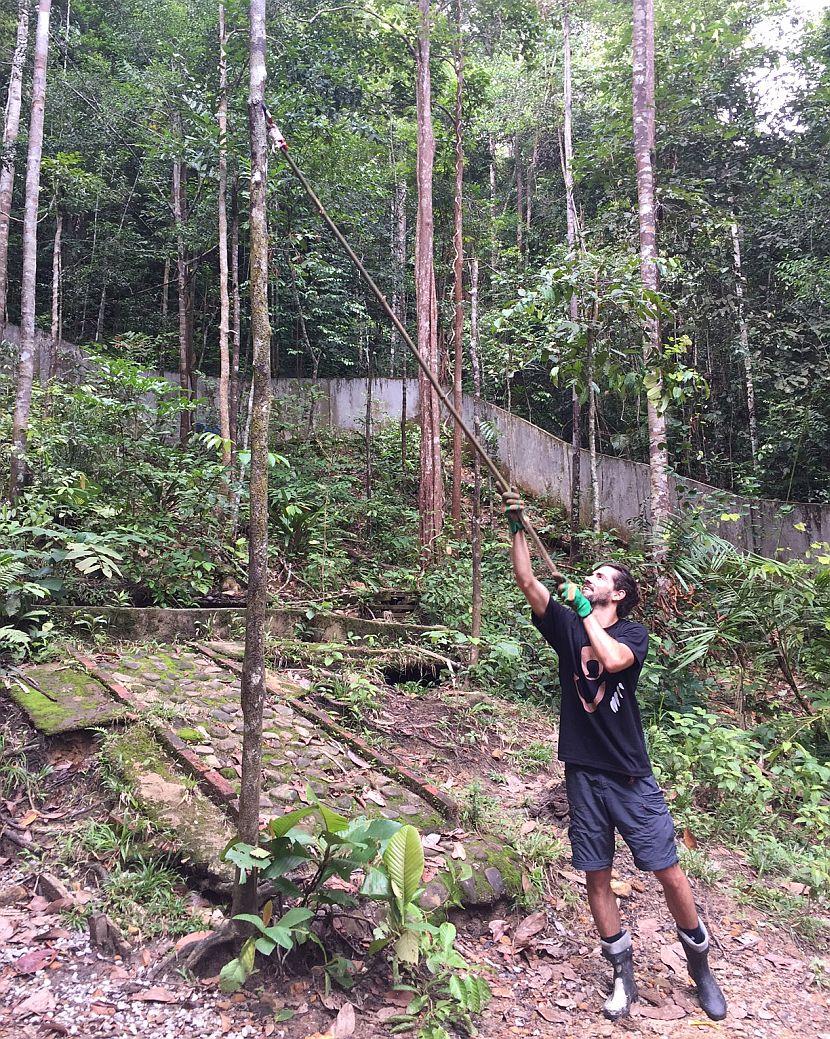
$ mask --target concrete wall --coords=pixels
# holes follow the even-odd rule
[[[768,556],[783,558],[803,556],[814,542],[830,542],[830,506],[747,498],[695,481],[671,478],[672,505],[679,512],[701,506],[712,519],[709,528],[740,548]],[[482,405],[482,417],[498,431],[495,458],[520,488],[570,508],[570,476],[573,451],[570,444],[493,404]],[[646,530],[649,522],[649,466],[606,454],[598,457],[601,527],[628,535]],[[320,380],[313,389],[315,422],[351,430],[362,430],[365,421],[366,379]],[[311,380],[274,380],[275,418],[298,426],[297,417],[309,415]],[[373,415],[376,421],[399,421],[401,406],[401,380],[380,379],[373,384]],[[588,489],[590,485],[588,450],[581,450],[582,522],[589,523]],[[418,410],[418,380],[407,380],[407,416],[414,419]],[[472,398],[464,397],[464,416],[472,425]],[[738,515],[736,520],[720,521],[721,514]]]

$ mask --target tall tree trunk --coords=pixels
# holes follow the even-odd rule
[[[516,182],[516,244],[520,263],[524,255],[524,207],[523,174],[521,162],[521,150],[518,134],[514,139],[515,174]]]
[[[498,258],[498,243],[495,228],[497,187],[496,164],[496,143],[495,136],[492,132],[488,134],[489,176],[490,224],[490,264],[491,272],[495,272]]]
[[[60,304],[62,269],[62,254],[61,250],[62,238],[63,215],[59,209],[56,214],[56,227],[53,245],[51,299],[51,328],[49,357],[41,365],[41,380],[47,381],[54,377],[58,368],[58,359],[61,335],[61,308]]]
[[[170,259],[166,256],[164,264],[162,289],[161,312],[162,325],[165,330],[168,316],[169,296],[170,266]]]
[[[588,392],[588,441],[591,499],[591,525],[594,532],[598,533],[600,529],[600,510],[596,436],[597,424],[597,415],[595,385],[594,343],[597,307],[595,307],[593,320],[587,331],[586,364],[586,377]]]
[[[655,138],[654,25],[654,0],[633,0],[633,127],[637,182],[641,279],[646,289],[656,292],[658,287],[656,227],[655,183],[653,161]],[[669,465],[665,414],[659,411],[650,397],[647,401],[647,413],[649,445],[652,554],[656,561],[664,560],[666,553],[665,530],[670,511],[669,486]],[[646,371],[660,370],[660,332],[657,314],[645,320],[643,350]]]
[[[242,841],[256,845],[258,840],[262,753],[262,721],[265,684],[265,664],[264,660],[268,573],[268,440],[271,396],[270,337],[268,302],[269,245],[266,202],[267,188],[267,136],[264,105],[266,74],[266,43],[265,0],[250,0],[250,81],[248,107],[251,155],[250,218],[250,276],[253,347],[253,389],[251,437],[248,598],[245,649],[241,685],[243,721],[242,772],[239,802],[238,831]],[[245,884],[240,884],[238,874],[234,885],[233,914],[257,912],[257,875],[252,872]]]
[[[85,283],[81,322],[79,338],[82,342],[85,338],[86,334],[90,284],[93,276],[93,266],[95,262],[96,256],[98,229],[98,221],[100,205],[101,187],[99,182],[93,217],[93,232],[88,271]]]
[[[434,266],[433,173],[435,146],[431,109],[430,44],[430,0],[419,0],[419,26],[416,53],[416,105],[418,129],[416,172],[418,192],[415,269],[418,349],[425,364],[437,375],[438,365],[437,329],[438,319]],[[419,527],[420,543],[424,560],[434,559],[436,539],[441,535],[443,523],[444,494],[440,446],[440,405],[438,395],[421,371],[419,377],[421,428],[419,505],[420,522]]]
[[[217,118],[219,131],[218,212],[219,287],[220,303],[219,339],[220,371],[218,390],[218,404],[223,463],[227,469],[231,464],[230,374],[229,338],[230,332],[230,303],[228,281],[227,163],[228,88],[227,75],[227,40],[225,7],[224,0],[219,0],[218,11],[219,55],[219,101]]]
[[[396,180],[393,204],[393,230],[392,255],[394,274],[394,283],[392,299],[392,309],[401,322],[405,325],[407,307],[406,292],[407,184],[405,179]],[[393,327],[390,357],[390,374],[394,376],[396,371],[395,356],[398,348],[400,349],[401,399],[400,432],[401,454],[401,474],[405,475],[407,456],[407,350],[398,333]]]
[[[240,389],[241,303],[239,280],[239,222],[238,179],[235,175],[233,182],[232,198],[231,247],[231,258],[232,332],[232,359],[230,377],[230,417],[231,439],[235,446],[238,439],[238,424]]]
[[[96,323],[95,343],[100,342],[103,336],[106,308],[107,285],[105,281],[102,286]]]
[[[371,345],[370,330],[367,323],[366,333],[365,356],[367,374],[366,391],[364,432],[365,436],[364,445],[364,493],[367,500],[371,499],[373,492],[372,452],[372,406],[373,384],[373,353]],[[366,534],[369,538],[371,531],[371,520],[367,518],[367,525]]]
[[[745,383],[749,423],[750,441],[753,469],[757,468],[758,444],[757,421],[752,357],[749,344],[748,327],[745,311],[744,297],[745,293],[745,282],[742,266],[739,225],[734,215],[730,227],[733,249],[733,258],[740,350],[745,372]]]
[[[0,172],[0,336],[7,321],[8,251],[11,209],[16,165],[15,152],[19,129],[22,91],[22,84],[28,41],[30,0],[19,0],[16,44],[12,59],[7,99],[3,138],[2,165]]]
[[[481,464],[478,452],[473,452],[474,475],[473,502],[471,525],[472,584],[471,639],[470,665],[475,665],[479,658],[479,647],[476,642],[481,633],[482,587],[481,506]],[[470,360],[474,392],[474,434],[480,439],[481,371],[479,356],[479,315],[478,300],[479,270],[478,259],[474,257],[470,262],[470,305],[471,319],[470,342]]]
[[[575,197],[573,170],[572,113],[572,74],[569,9],[566,2],[562,18],[564,106],[562,145],[562,164],[566,198],[567,239],[570,253],[575,254],[581,243]],[[578,386],[574,385],[572,389],[571,411],[572,415],[572,443],[570,529],[571,533],[570,548],[571,559],[576,559],[578,543],[576,536],[581,527],[581,404]],[[576,324],[579,320],[579,303],[576,293],[572,293],[569,303],[570,319]]]
[[[406,319],[406,245],[407,217],[406,210],[407,184],[404,178],[396,180],[392,208],[392,259],[394,278],[391,304],[393,311],[403,324]],[[394,377],[396,373],[396,356],[399,349],[405,358],[406,349],[396,329],[392,326],[391,335],[390,364],[390,375]]]
[[[464,164],[463,114],[464,57],[461,30],[462,17],[461,0],[455,0],[455,36],[453,52],[456,80],[454,122],[455,144],[455,175],[453,241],[454,254],[453,281],[454,316],[453,329],[454,351],[453,378],[453,405],[460,414],[462,408],[463,329],[464,323],[463,253],[463,186]],[[458,526],[461,520],[462,451],[463,446],[462,431],[457,423],[453,423],[453,455],[451,513],[454,523]]]
[[[179,335],[179,380],[182,402],[189,402],[191,398],[191,382],[192,352],[191,335],[190,274],[184,236],[184,224],[186,217],[186,208],[184,194],[186,190],[186,175],[180,158],[176,157],[173,163],[173,201],[174,219],[177,237],[177,292]],[[180,412],[179,427],[179,437],[182,447],[187,442],[192,428],[192,412],[186,408]],[[181,141],[180,121],[177,117],[176,121]]]
[[[27,471],[26,446],[34,376],[35,356],[35,321],[38,211],[44,122],[51,0],[39,0],[36,33],[28,148],[23,229],[23,258],[21,282],[21,304],[20,341],[14,413],[13,417],[9,496],[13,501],[22,489]]]

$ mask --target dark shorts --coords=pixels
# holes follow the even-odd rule
[[[569,830],[573,867],[584,872],[611,868],[615,847],[615,829],[619,832],[632,852],[635,863],[640,870],[652,872],[668,868],[679,861],[675,841],[675,829],[662,792],[653,776],[633,778],[613,773],[590,770],[569,764],[566,768],[566,786],[570,808],[571,822]]]

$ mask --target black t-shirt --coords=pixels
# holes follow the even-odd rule
[[[561,707],[558,758],[567,763],[634,776],[649,776],[652,771],[646,748],[642,724],[635,693],[642,666],[648,651],[648,633],[641,624],[622,618],[606,630],[609,636],[630,648],[636,660],[629,668],[612,674],[603,671],[585,631],[583,622],[573,610],[557,602],[551,597],[543,617],[532,616],[533,623],[558,654],[561,691]]]

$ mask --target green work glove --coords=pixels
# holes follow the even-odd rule
[[[583,619],[587,617],[592,611],[592,605],[582,592],[577,585],[569,581],[567,581],[559,586],[559,594],[563,601],[574,610]]]
[[[507,519],[511,535],[514,535],[520,531],[524,530],[522,519],[523,504],[519,492],[511,490],[502,494],[502,498],[505,506],[505,516]]]

